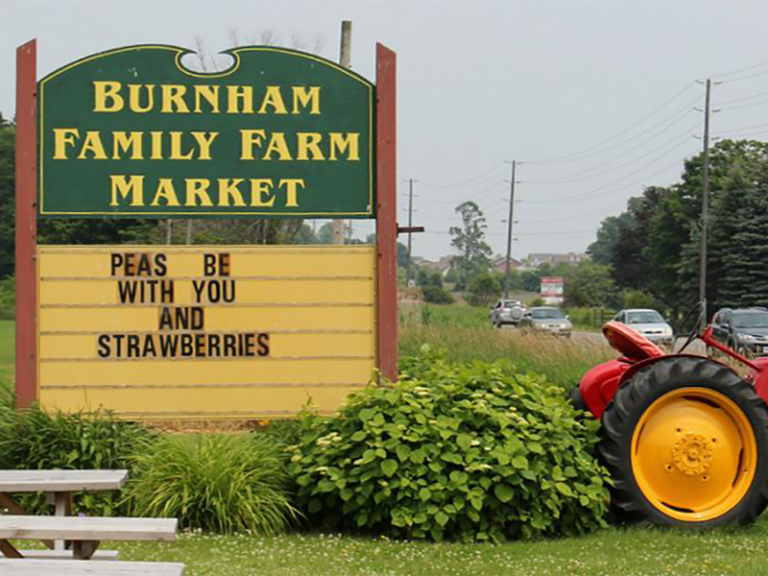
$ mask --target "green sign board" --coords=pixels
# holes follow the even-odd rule
[[[364,78],[325,59],[295,51],[263,46],[227,50],[233,61],[230,69],[215,73],[196,72],[184,66],[182,57],[193,58],[189,50],[170,46],[152,45],[121,48],[85,58],[55,71],[39,81],[39,213],[45,216],[78,217],[325,217],[374,218],[374,86]]]

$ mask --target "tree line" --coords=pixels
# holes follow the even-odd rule
[[[604,219],[597,233],[597,240],[587,249],[594,263],[608,267],[611,279],[617,288],[640,291],[676,317],[698,301],[700,258],[702,182],[702,156],[698,155],[685,162],[681,180],[667,187],[647,186],[641,195],[629,199],[625,212]],[[768,306],[768,242],[768,144],[752,140],[725,140],[715,144],[710,153],[710,184],[706,290],[710,315],[722,307]]]

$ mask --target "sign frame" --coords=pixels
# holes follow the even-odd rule
[[[33,39],[17,48],[16,117],[16,203],[15,224],[16,326],[16,408],[25,408],[34,405],[39,397],[38,355],[39,351],[37,264],[36,260],[37,240],[38,149],[37,40]],[[376,268],[375,275],[376,297],[376,364],[380,376],[394,382],[397,378],[397,268],[396,243],[398,234],[396,196],[396,141],[396,74],[397,62],[396,53],[378,42],[376,48],[376,79],[373,112],[375,116],[373,177],[376,182]]]

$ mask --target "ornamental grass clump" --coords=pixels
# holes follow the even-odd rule
[[[378,532],[403,537],[430,539],[490,540],[524,539],[548,535],[575,535],[604,526],[608,500],[607,474],[593,455],[597,439],[598,422],[581,418],[566,401],[563,389],[552,386],[541,376],[514,374],[501,364],[475,363],[450,363],[426,347],[419,358],[406,359],[399,383],[370,387],[353,396],[332,419],[308,415],[301,444],[295,446],[289,469],[298,484],[297,501],[310,520],[319,525]]]
[[[131,512],[138,516],[165,517],[178,518],[180,527],[224,533],[247,531],[262,534],[275,534],[285,529],[296,516],[296,512],[289,501],[288,478],[284,465],[283,448],[273,442],[248,434],[164,434],[145,446],[134,458],[134,478],[128,482],[127,497]]]

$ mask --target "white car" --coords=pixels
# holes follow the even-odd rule
[[[619,312],[613,319],[613,321],[625,324],[641,334],[655,344],[670,346],[673,342],[673,332],[672,328],[656,310],[650,309],[627,309]]]

